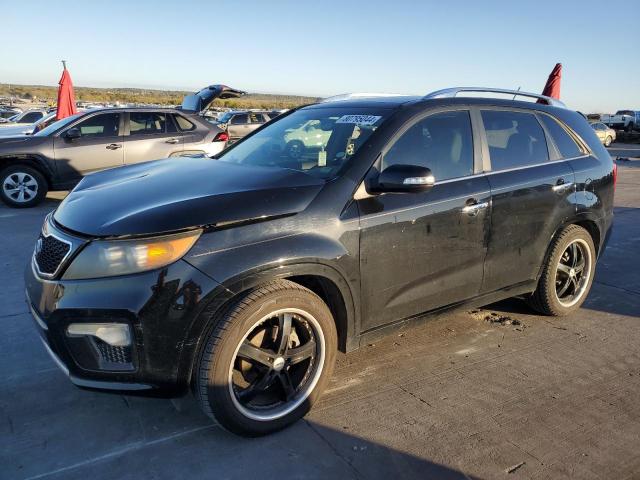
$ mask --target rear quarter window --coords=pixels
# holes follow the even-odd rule
[[[180,115],[174,115],[174,118],[177,124],[179,129],[182,131],[191,131],[195,129],[196,127],[192,122],[188,120],[184,117]]]
[[[485,110],[481,112],[482,118],[484,124],[489,151],[492,170],[501,170],[543,163],[549,160],[547,144],[543,129],[534,114],[514,111]]]
[[[558,123],[555,119],[547,115],[540,115],[541,119],[557,148],[562,158],[572,158],[584,155],[583,151],[563,126]],[[600,129],[599,124],[595,124],[596,129]]]

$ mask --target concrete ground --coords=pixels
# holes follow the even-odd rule
[[[623,479],[640,478],[640,228],[640,160],[620,162],[614,232],[605,255],[600,260],[593,289],[583,309],[568,318],[539,317],[515,299],[470,312],[460,310],[341,357],[329,389],[308,417],[286,431],[264,438],[250,440],[234,436],[211,424],[190,399],[182,402],[178,411],[170,401],[91,393],[74,388],[46,354],[36,334],[23,299],[22,269],[28,261],[44,215],[58,204],[52,199],[39,208],[21,211],[0,207],[0,333],[0,479],[18,479],[333,478],[512,479],[540,478]]]

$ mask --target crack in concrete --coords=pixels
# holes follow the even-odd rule
[[[28,477],[24,480],[33,480],[45,478],[99,462],[120,456],[132,451],[158,444],[193,433],[215,427],[217,425],[204,425],[163,437],[147,442],[135,442],[124,447],[113,451],[106,454],[91,458],[87,460],[70,465],[48,472]]]

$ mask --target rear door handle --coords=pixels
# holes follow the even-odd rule
[[[179,143],[180,140],[176,138],[167,139],[165,143],[171,144],[175,144]]]
[[[566,190],[571,188],[574,184],[573,182],[567,182],[563,179],[559,179],[553,187],[552,185],[552,190],[555,192],[560,193],[566,191]]]
[[[122,146],[121,144],[117,144],[113,143],[106,146],[106,149],[112,150],[116,150],[117,149],[122,148]]]
[[[485,209],[488,208],[489,204],[488,202],[479,202],[475,201],[475,203],[468,204],[464,207],[462,208],[462,212],[470,216],[477,216],[480,211]]]

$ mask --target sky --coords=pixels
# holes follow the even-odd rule
[[[252,92],[324,96],[350,92],[380,92],[421,94],[452,86],[484,86],[541,92],[549,73],[557,61],[563,64],[561,99],[572,108],[587,112],[609,112],[621,109],[640,109],[640,47],[638,31],[640,0],[617,3],[586,0],[491,1],[360,0],[180,1],[56,1],[0,1],[0,16],[4,19],[0,52],[0,83],[55,85],[61,74],[61,58],[67,61],[75,86],[130,87],[196,90],[210,84],[221,83]]]

